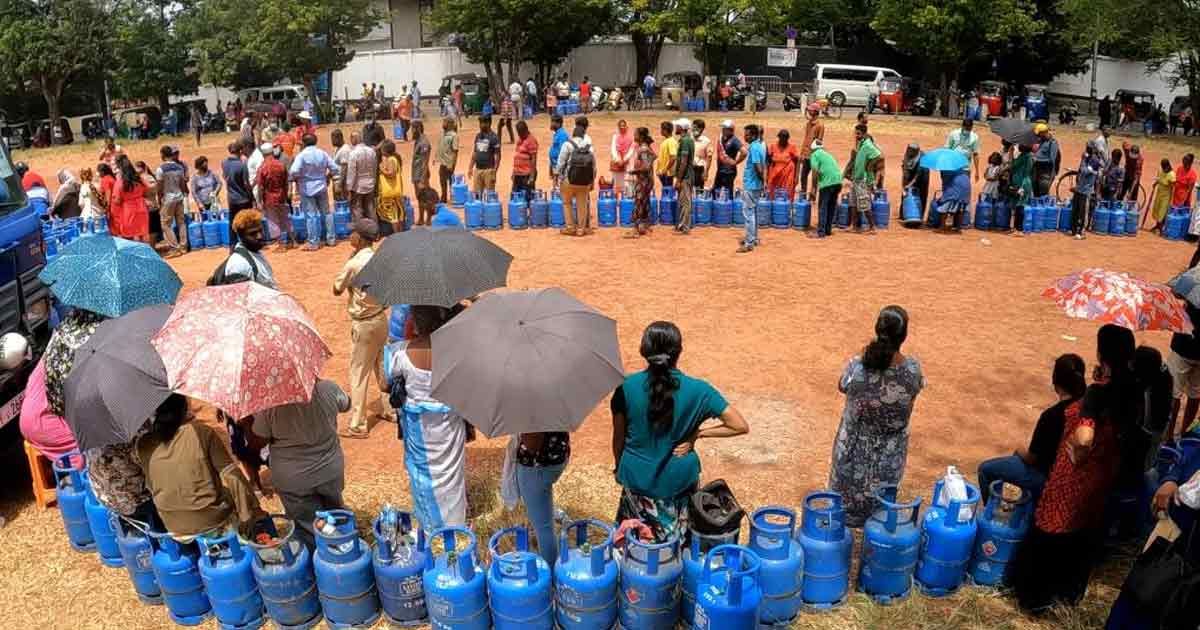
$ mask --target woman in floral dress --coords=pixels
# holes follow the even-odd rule
[[[901,354],[900,349],[907,336],[908,316],[903,307],[886,306],[879,314],[875,327],[876,338],[866,346],[861,356],[855,356],[846,368],[839,383],[839,389],[847,399],[833,449],[829,487],[843,497],[847,525],[860,528],[876,508],[875,491],[882,485],[899,484],[905,468],[909,433],[909,422],[916,397],[926,384],[919,361]]]
[[[656,157],[652,147],[652,140],[648,127],[639,127],[635,133],[635,140],[636,144],[634,162],[629,171],[635,178],[635,186],[633,221],[633,228],[628,235],[629,238],[636,238],[647,233],[650,229],[651,218],[650,198],[653,192],[653,168]]]

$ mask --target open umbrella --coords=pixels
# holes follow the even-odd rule
[[[182,286],[181,280],[172,268],[147,244],[104,235],[94,235],[75,240],[62,249],[57,258],[45,267],[39,277],[62,303],[114,318],[147,306],[161,304],[173,304]]]
[[[1043,296],[1050,299],[1063,308],[1068,316],[1115,324],[1135,330],[1166,330],[1178,332],[1192,332],[1192,326],[1182,300],[1178,299],[1168,286],[1147,282],[1124,273],[1090,268],[1063,277],[1043,291]]]
[[[558,288],[486,295],[432,335],[432,396],[452,407],[488,437],[531,432],[574,431],[597,403],[624,380],[615,322]]]
[[[1200,308],[1200,267],[1195,267],[1177,275],[1167,282],[1167,286],[1193,306]]]
[[[491,242],[467,231],[418,229],[394,234],[386,238],[368,263],[356,277],[354,284],[384,304],[409,304],[451,306],[464,299],[498,287],[506,286],[508,270],[512,260],[510,254]]]
[[[171,393],[167,383],[167,374],[159,355],[150,342],[151,337],[161,329],[171,312],[171,306],[156,305],[134,311],[115,319],[106,320],[98,325],[94,334],[75,353],[74,365],[64,384],[65,418],[73,433],[81,450],[130,442],[159,406]]]
[[[922,167],[937,171],[958,171],[966,169],[969,163],[967,157],[955,150],[943,148],[940,148],[924,153],[921,158],[918,164]]]
[[[179,301],[169,319],[151,341],[162,358],[172,390],[210,403],[237,419],[279,405],[308,401],[320,371],[331,353],[318,333],[314,322],[294,298],[256,283],[246,282],[231,285],[207,287],[188,293]]]
[[[989,126],[992,132],[1004,140],[1016,145],[1024,145],[1031,146],[1037,144],[1040,140],[1035,132],[1032,123],[1021,119],[1011,118],[1001,118],[990,122]]]

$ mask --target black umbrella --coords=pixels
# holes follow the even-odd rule
[[[1040,140],[1031,123],[1023,120],[1011,118],[1001,118],[988,123],[991,131],[1005,140],[1013,144],[1030,146],[1038,144]]]
[[[392,235],[385,239],[370,261],[356,277],[354,284],[382,303],[451,306],[462,300],[505,285],[512,255],[491,242],[467,231],[417,229]]]
[[[75,436],[81,450],[130,442],[159,406],[170,394],[166,371],[157,351],[150,343],[150,338],[161,329],[173,309],[169,305],[156,305],[137,310],[120,317],[102,322],[91,337],[76,351],[73,367],[64,384],[65,419]]]

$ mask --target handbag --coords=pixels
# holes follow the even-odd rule
[[[1173,543],[1158,537],[1135,562],[1122,587],[1123,593],[1129,597],[1140,612],[1150,618],[1158,619],[1165,615],[1169,603],[1180,595],[1178,591],[1185,586],[1189,578],[1195,583],[1198,570],[1189,560],[1188,556],[1200,519],[1196,519],[1186,536],[1181,535]]]

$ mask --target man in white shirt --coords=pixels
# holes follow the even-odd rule
[[[973,121],[969,119],[964,119],[960,129],[951,131],[948,135],[945,148],[957,151],[970,161],[974,169],[974,178],[977,182],[980,176],[979,161],[980,142],[978,134],[973,131]]]
[[[275,290],[279,288],[274,277],[272,267],[261,251],[265,244],[262,231],[263,215],[258,211],[251,208],[239,212],[235,218],[232,227],[238,239],[237,244],[225,262],[224,273],[228,283],[243,281],[251,281]]]
[[[532,77],[525,82],[525,96],[526,102],[535,112],[539,110],[538,103],[538,98],[537,87]]]
[[[570,98],[570,86],[567,73],[563,73],[559,81],[555,83],[555,89],[557,96],[560,101],[564,102]]]
[[[254,199],[259,199],[259,188],[256,183],[258,170],[265,159],[266,155],[270,155],[273,151],[273,145],[270,143],[264,143],[254,151],[253,151],[247,160],[247,172],[248,180],[251,184],[253,188]]]
[[[703,120],[697,119],[692,121],[692,132],[694,137],[695,149],[693,187],[699,190],[704,190],[712,159],[711,146],[711,140],[704,135],[705,125]]]

